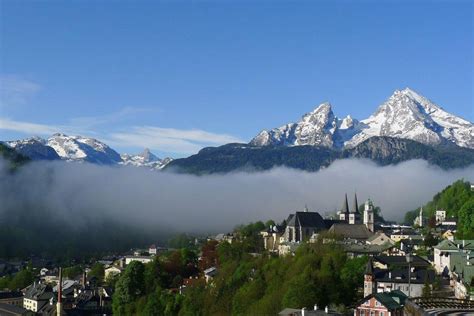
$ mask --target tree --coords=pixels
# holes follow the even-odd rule
[[[92,267],[88,275],[89,278],[95,277],[99,280],[101,281],[104,279],[105,271],[104,265],[100,263],[95,263]]]
[[[33,282],[34,278],[33,274],[31,270],[27,268],[20,271],[20,272],[16,273],[12,280],[10,281],[8,286],[10,290],[15,290],[22,289],[29,285]]]
[[[125,315],[133,313],[134,308],[133,304],[136,298],[137,298],[144,293],[144,265],[140,262],[136,261],[132,261],[127,267],[120,277],[116,284],[116,290],[113,296],[113,312],[117,315]]]

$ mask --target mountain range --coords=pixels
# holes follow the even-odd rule
[[[326,102],[319,105],[312,111],[304,115],[299,122],[286,124],[280,127],[262,131],[247,144],[229,144],[217,147],[208,147],[187,158],[177,159],[168,158],[160,159],[146,149],[139,155],[120,154],[99,140],[80,136],[70,136],[58,133],[46,139],[35,137],[23,140],[3,142],[19,153],[34,160],[53,160],[82,161],[104,165],[128,165],[148,168],[154,170],[168,169],[199,174],[240,170],[263,170],[278,166],[285,166],[313,171],[329,166],[334,160],[348,158],[367,158],[383,165],[392,164],[411,159],[424,159],[443,168],[463,167],[474,163],[474,124],[450,113],[413,90],[407,88],[402,90],[397,90],[366,119],[358,120],[349,115],[342,119],[335,116],[330,103]]]
[[[474,124],[447,112],[434,103],[410,89],[396,90],[369,118],[359,121],[349,115],[342,119],[337,118],[333,113],[331,104],[327,102],[320,105],[311,112],[304,115],[298,123],[291,123],[269,130],[264,130],[251,140],[250,144],[257,146],[299,146],[304,145],[319,146],[338,149],[354,147],[373,136],[385,136],[412,140],[429,145],[455,144],[459,146],[474,149]]]
[[[143,153],[135,155],[123,154],[121,155],[104,143],[96,139],[79,136],[69,136],[61,133],[57,133],[46,139],[35,137],[22,140],[3,142],[8,146],[20,154],[34,160],[56,160],[60,159],[70,161],[88,162],[103,165],[129,165],[157,170],[161,169],[173,159],[169,158],[160,159],[149,151],[149,149],[145,149]]]
[[[313,171],[329,166],[334,160],[348,158],[366,158],[383,165],[396,163],[412,159],[423,159],[435,165],[445,168],[463,167],[474,163],[474,124],[468,121],[449,113],[439,106],[409,88],[397,90],[368,118],[360,121],[349,115],[342,119],[335,116],[330,103],[326,102],[319,105],[312,112],[305,114],[299,122],[286,124],[280,127],[262,131],[247,144],[230,144],[213,148],[205,148],[197,154],[187,158],[174,160],[165,167],[180,171],[200,174],[238,170],[265,170],[279,165]]]

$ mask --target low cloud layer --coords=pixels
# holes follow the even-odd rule
[[[7,172],[4,163],[0,161],[0,216],[12,211],[19,212],[26,209],[32,212],[39,208],[47,209],[51,215],[75,226],[97,217],[104,216],[147,227],[190,232],[215,232],[228,230],[239,224],[259,220],[273,219],[280,221],[296,210],[302,210],[306,204],[310,210],[326,214],[341,208],[344,194],[348,193],[350,206],[355,190],[361,203],[369,197],[382,208],[382,214],[386,219],[401,220],[406,212],[417,207],[431,199],[433,195],[457,179],[474,180],[474,167],[445,171],[419,160],[411,161],[392,166],[380,167],[369,161],[361,160],[338,160],[326,169],[313,173],[283,168],[277,168],[264,172],[250,173],[240,172],[224,175],[195,176],[152,171],[131,167],[104,167],[86,164],[59,162],[32,162],[14,174]]]

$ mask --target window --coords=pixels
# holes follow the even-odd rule
[[[375,316],[375,311],[370,311],[370,316]]]
[[[380,311],[379,316],[385,316],[384,313],[385,312],[381,312]]]
[[[360,316],[365,316],[365,311],[364,310],[360,310]]]

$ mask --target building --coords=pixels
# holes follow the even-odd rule
[[[304,241],[309,240],[312,235],[320,232],[327,229],[325,221],[318,212],[309,212],[306,207],[304,212],[296,212],[288,217],[287,222],[287,226],[283,235],[283,240],[286,242],[300,242]]]
[[[127,256],[124,258],[125,264],[126,265],[127,265],[134,261],[137,261],[142,263],[145,264],[150,262],[153,261],[153,257],[149,256]]]
[[[338,215],[340,221],[343,221],[349,224],[360,224],[361,222],[360,214],[358,210],[358,205],[357,196],[355,193],[353,207],[350,211],[347,196],[347,194],[345,194],[345,198],[343,204],[342,210],[338,213],[339,217]]]
[[[363,223],[367,228],[369,231],[373,233],[374,231],[374,220],[375,222],[374,215],[374,207],[372,202],[369,198],[365,203],[364,208]]]
[[[384,245],[388,243],[392,245],[393,245],[396,243],[392,241],[389,236],[388,236],[383,232],[377,232],[369,238],[368,237],[367,243],[371,245]]]
[[[6,304],[18,306],[23,306],[23,293],[16,291],[0,291],[0,304]]]
[[[451,281],[451,285],[453,286],[455,297],[458,299],[469,299],[474,300],[474,254],[462,252],[451,254],[450,266],[451,274],[450,272]]]
[[[446,211],[444,210],[437,210],[436,209],[435,214],[436,223],[439,224],[445,220],[446,218]]]
[[[415,219],[414,222],[414,226],[422,227],[424,226],[423,209],[424,208],[420,207],[419,214]]]
[[[153,244],[149,247],[148,252],[151,255],[156,255],[157,253],[157,249],[156,245]]]
[[[464,253],[471,253],[474,249],[474,240],[450,240],[446,239],[441,241],[438,245],[434,246],[434,266],[437,273],[440,274],[449,275],[452,264],[451,263],[451,258],[453,254]]]
[[[329,230],[329,233],[333,234],[333,235],[342,237],[345,239],[350,239],[364,242],[365,243],[369,238],[373,236],[373,233],[368,229],[366,225],[362,224],[353,224],[341,223],[333,224]]]
[[[371,294],[394,291],[395,290],[399,290],[411,297],[417,297],[422,296],[424,284],[433,284],[435,280],[435,272],[429,268],[413,265],[408,266],[408,263],[401,261],[406,260],[404,256],[389,256],[392,257],[399,257],[402,259],[396,259],[394,263],[386,264],[387,268],[376,268],[371,258],[368,261],[364,277],[364,296],[366,297]],[[377,259],[374,256],[374,261]]]
[[[44,306],[48,304],[50,299],[54,296],[51,286],[35,282],[33,285],[29,286],[26,291],[23,298],[23,308],[35,312],[35,313],[41,310]]]
[[[2,303],[0,303],[0,315],[5,316],[31,316],[35,315],[35,313],[29,310],[25,309],[20,306],[13,305]]]
[[[398,290],[382,293],[374,293],[367,296],[359,303],[354,312],[354,316],[400,316],[404,315],[403,308],[404,310],[405,301],[407,300],[407,296],[402,292]]]
[[[284,228],[280,226],[274,225],[272,225],[267,229],[260,232],[261,237],[262,236],[264,243],[264,249],[270,252],[278,252],[278,248],[280,243],[280,240],[284,233]]]
[[[208,283],[212,281],[217,274],[217,268],[215,267],[211,267],[203,271],[206,283]]]
[[[106,280],[111,277],[118,275],[122,272],[123,269],[119,267],[115,266],[112,266],[104,270],[104,279]]]

